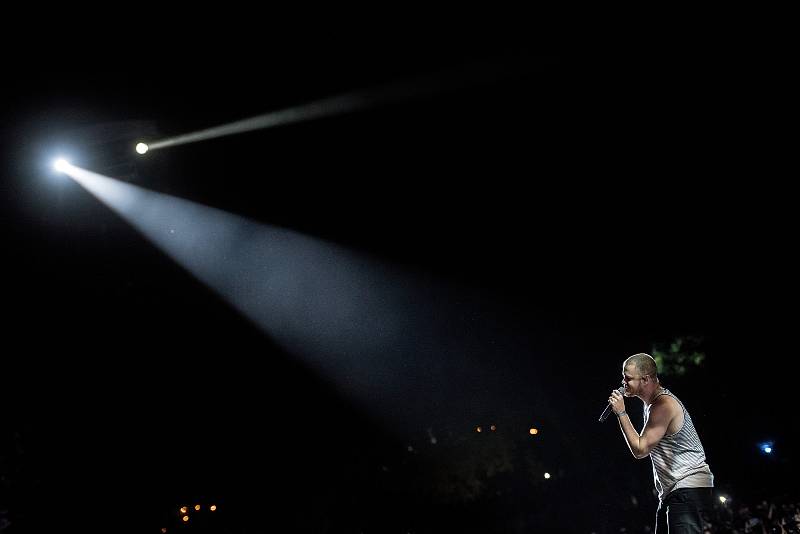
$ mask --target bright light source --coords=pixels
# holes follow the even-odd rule
[[[146,144],[141,142],[137,144],[135,148],[136,152],[140,154],[144,154],[149,150],[149,146]]]
[[[476,430],[478,433],[482,432],[482,427],[477,425]]]
[[[772,448],[768,446],[763,448],[764,452],[769,454],[770,453],[772,452]]]
[[[491,425],[490,428],[491,431],[496,431],[496,425]]]
[[[186,506],[182,506],[180,509],[180,513],[182,514],[186,514],[188,509],[187,508]]]
[[[217,510],[217,506],[215,505],[211,505],[209,509],[211,510],[209,511],[213,511],[212,512]]]
[[[551,475],[547,472],[544,473],[544,478],[546,479],[550,479],[551,477]]]
[[[69,162],[63,158],[57,158],[54,162],[53,166],[56,171],[62,172],[66,172],[69,168],[71,166]]]
[[[530,434],[533,435],[537,435],[539,431],[535,428],[531,428],[529,431]]]
[[[189,521],[189,516],[187,515],[185,515],[182,517],[182,521],[187,522]]]
[[[758,446],[761,451],[766,454],[771,454],[773,451],[773,445],[774,445],[772,441],[767,441],[759,444]]]
[[[719,496],[719,498],[720,502],[724,504],[728,499],[724,496]]]
[[[200,511],[201,507],[202,506],[198,504],[194,506],[194,508],[196,511]]]
[[[167,528],[162,526],[161,531],[162,534],[166,534],[167,530]]]

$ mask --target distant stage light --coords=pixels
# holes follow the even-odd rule
[[[196,511],[200,511],[201,509],[201,505],[198,504],[194,506],[194,508]]]
[[[215,505],[211,505],[209,509],[211,510],[209,511],[213,511],[212,512],[217,510],[217,506]]]
[[[144,154],[149,150],[149,146],[146,144],[141,142],[137,144],[135,148],[136,152],[140,154]]]
[[[188,522],[189,521],[189,517],[188,515],[184,515],[182,518],[183,523],[184,522]]]
[[[69,162],[63,158],[59,158],[54,161],[53,166],[56,171],[61,172],[66,172],[71,166]]]
[[[724,504],[725,503],[728,501],[727,497],[723,496],[719,496],[719,501]]]
[[[551,477],[551,475],[547,472],[544,473],[544,478],[546,479],[550,479]]]
[[[774,445],[772,441],[766,441],[768,442],[763,442],[758,445],[759,448],[763,453],[768,455],[772,453],[774,449]]]

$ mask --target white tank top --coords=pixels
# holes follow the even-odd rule
[[[655,487],[658,493],[659,500],[663,501],[669,493],[676,489],[702,487],[713,487],[713,475],[707,463],[703,447],[688,412],[679,399],[665,388],[653,400],[661,395],[668,395],[677,401],[683,410],[684,422],[680,429],[672,435],[665,435],[650,452],[650,456],[652,463]],[[644,421],[646,426],[652,403],[644,408]]]

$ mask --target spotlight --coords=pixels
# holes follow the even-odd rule
[[[723,504],[725,504],[727,501],[728,500],[727,497],[723,496],[719,496],[719,501]]]
[[[59,172],[67,172],[67,171],[71,165],[68,161],[63,158],[59,158],[54,161],[53,166],[54,169]]]
[[[140,154],[144,154],[149,150],[149,146],[146,144],[141,142],[137,144],[135,148],[136,152]]]
[[[774,445],[772,441],[766,441],[768,442],[763,442],[758,445],[759,448],[763,453],[768,455],[772,453],[774,449]]]
[[[544,478],[546,479],[550,479],[551,477],[551,475],[547,472],[544,473]]]

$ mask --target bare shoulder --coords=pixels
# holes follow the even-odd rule
[[[679,402],[669,394],[661,394],[653,400],[653,404],[652,407],[653,409],[657,408],[661,410],[667,409],[671,411],[672,410],[679,406]]]
[[[651,408],[651,413],[658,412],[660,418],[668,422],[667,436],[676,433],[683,426],[683,411],[680,403],[670,395],[664,394],[655,399]]]

